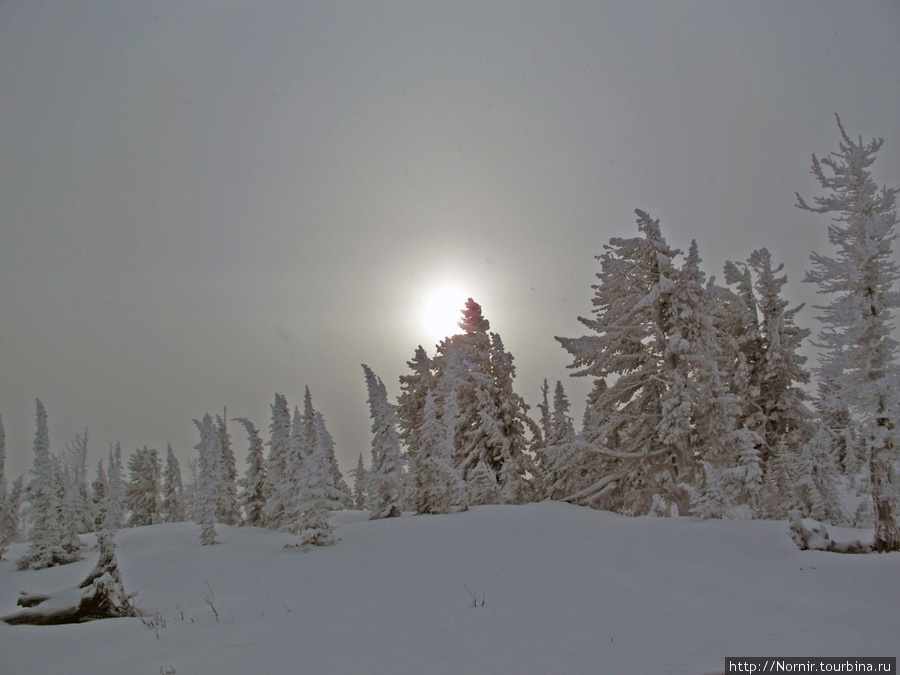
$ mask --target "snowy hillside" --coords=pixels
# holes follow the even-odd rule
[[[900,631],[900,554],[846,556],[794,548],[783,522],[634,518],[546,501],[523,506],[483,506],[461,514],[368,521],[360,511],[333,515],[341,543],[305,552],[283,547],[292,537],[258,528],[218,527],[222,546],[200,546],[196,524],[180,523],[121,530],[117,536],[119,562],[127,590],[138,592],[145,619],[120,619],[58,627],[0,626],[0,674],[177,673],[181,675],[244,673],[537,673],[721,673],[726,656],[897,656]],[[15,611],[18,590],[49,591],[79,582],[96,562],[96,551],[75,564],[38,571],[18,571],[12,563],[26,548],[18,543],[0,564],[0,616]]]

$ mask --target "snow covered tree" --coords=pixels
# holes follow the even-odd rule
[[[271,420],[269,428],[270,436],[268,443],[269,451],[266,465],[267,473],[267,479],[270,491],[263,513],[269,528],[280,529],[283,519],[285,501],[289,498],[289,494],[284,490],[287,458],[291,432],[291,419],[289,407],[285,396],[275,393],[275,402],[271,406]]]
[[[79,551],[71,548],[67,549],[62,546],[66,535],[59,522],[60,499],[56,484],[53,458],[49,449],[49,436],[46,411],[41,401],[36,399],[36,431],[33,447],[35,457],[31,472],[33,476],[27,487],[27,497],[31,505],[32,517],[32,526],[28,534],[29,546],[27,553],[16,561],[18,569],[39,569],[72,562],[81,558]]]
[[[367,489],[368,473],[364,465],[362,453],[359,453],[357,466],[349,472],[353,478],[352,507],[357,510],[365,510],[367,498]]]
[[[502,488],[497,498],[517,503],[529,500],[531,488],[526,479],[530,467],[526,452],[525,430],[533,424],[527,417],[528,406],[512,387],[515,374],[512,355],[507,352],[499,335],[489,331],[490,323],[483,315],[480,305],[469,297],[463,310],[459,326],[462,332],[442,341],[433,360],[434,380],[439,403],[454,395],[460,411],[454,439],[453,464],[468,483],[469,474],[480,461],[493,471]]]
[[[267,473],[262,440],[259,431],[248,418],[237,418],[238,422],[243,425],[247,433],[249,444],[246,461],[247,467],[244,477],[238,482],[241,489],[238,500],[243,510],[246,524],[253,526],[265,526],[266,522],[264,511],[269,489],[267,482]]]
[[[350,508],[352,501],[352,492],[345,480],[337,462],[335,450],[335,442],[327,428],[322,412],[315,411],[316,429],[316,443],[321,444],[324,449],[330,485],[336,490],[337,498],[343,508]]]
[[[593,300],[595,319],[579,317],[579,321],[596,334],[572,338],[556,337],[573,358],[570,368],[579,369],[574,375],[595,378],[595,387],[582,435],[593,451],[587,458],[593,482],[567,497],[570,501],[631,512],[649,510],[653,492],[672,499],[672,486],[683,478],[690,455],[688,444],[690,403],[684,378],[678,371],[682,338],[675,325],[674,294],[678,272],[674,260],[681,252],[668,246],[660,231],[659,222],[637,210],[640,237],[610,240],[605,253],[597,257],[601,264]]]
[[[63,509],[69,522],[68,527],[73,534],[89,532],[94,530],[95,517],[93,512],[94,504],[91,498],[87,477],[87,463],[88,431],[86,427],[82,434],[77,434],[66,446],[61,458],[65,474],[65,494],[63,500]]]
[[[331,438],[326,429],[324,417],[315,410],[313,417],[316,425],[315,436],[316,443],[311,454],[304,458],[298,477],[298,510],[300,514],[299,527],[295,533],[298,537],[300,547],[332,545],[338,541],[333,527],[328,520],[329,512],[342,508],[342,494],[334,483],[334,479],[331,469],[330,455],[333,455],[333,446],[329,447]]]
[[[108,489],[107,493],[106,506],[108,521],[107,528],[113,530],[118,530],[122,525],[123,511],[125,507],[125,488],[123,476],[123,469],[121,447],[117,442],[114,447],[110,446],[108,459],[107,480]]]
[[[10,540],[16,540],[22,536],[22,506],[25,498],[24,473],[13,482],[10,490],[7,495],[7,525]]]
[[[751,436],[740,425],[741,402],[731,388],[729,369],[735,357],[727,349],[718,320],[727,291],[705,281],[697,245],[693,242],[681,267],[676,264],[681,251],[671,248],[662,235],[658,221],[637,210],[640,237],[611,239],[602,256],[593,302],[595,319],[578,319],[595,334],[574,338],[556,338],[573,358],[574,375],[594,378],[595,384],[586,407],[582,432],[569,451],[557,457],[574,479],[566,500],[631,513],[647,513],[655,503],[674,504],[681,513],[690,512],[691,494],[715,482],[702,462],[706,461],[719,477],[724,469],[735,466]],[[571,459],[581,457],[580,468]]]
[[[396,418],[395,407],[388,400],[386,388],[382,380],[367,365],[363,365],[368,394],[368,402],[372,424],[371,429],[373,434],[371,467],[369,473],[369,500],[368,504],[372,519],[400,516],[402,511],[402,483],[400,451],[400,441],[395,426]]]
[[[819,374],[833,385],[826,393],[843,392],[853,413],[860,422],[869,473],[875,519],[874,549],[878,551],[900,551],[900,492],[896,475],[898,456],[897,424],[898,420],[896,342],[891,336],[894,313],[900,301],[896,286],[900,271],[893,259],[892,243],[897,237],[896,189],[879,188],[869,171],[884,141],[877,139],[865,144],[851,139],[837,118],[841,139],[838,151],[820,159],[813,155],[811,172],[828,195],[814,198],[815,206],[810,206],[797,194],[798,207],[815,214],[832,214],[828,232],[829,242],[837,251],[836,258],[815,253],[811,254],[812,268],[806,275],[806,281],[819,285],[819,292],[834,297],[829,305],[818,307],[823,328],[818,335],[823,350]]]
[[[397,403],[397,426],[400,439],[405,448],[404,459],[408,466],[413,466],[420,447],[419,436],[424,420],[424,408],[428,393],[434,386],[432,368],[433,364],[423,347],[419,344],[412,359],[406,363],[412,372],[399,378],[401,391]],[[414,481],[413,472],[410,469],[410,478]]]
[[[162,502],[160,510],[164,522],[169,523],[186,521],[186,516],[182,475],[179,462],[170,444],[167,444],[167,452],[166,463],[163,475]]]
[[[418,433],[418,452],[412,470],[414,478],[414,490],[410,505],[416,512],[421,514],[454,513],[468,509],[468,497],[466,485],[452,461],[455,420],[447,421],[440,419],[435,393],[429,393],[426,398],[421,427]],[[446,406],[443,414],[451,416],[454,414],[452,407]]]
[[[303,528],[303,504],[305,497],[301,493],[301,482],[305,469],[304,465],[311,453],[309,444],[315,440],[308,437],[303,417],[295,406],[288,447],[281,481],[276,488],[279,494],[283,496],[283,506],[279,530],[297,534]]]
[[[786,518],[789,508],[803,506],[794,501],[794,481],[806,478],[799,465],[804,464],[802,454],[811,451],[809,444],[816,432],[812,413],[806,404],[810,397],[801,386],[809,382],[809,375],[804,366],[806,357],[798,353],[810,330],[796,326],[795,317],[804,305],[790,309],[780,293],[788,278],[781,273],[783,265],[775,266],[768,250],[763,248],[753,252],[745,264],[726,263],[726,281],[737,286],[745,307],[746,320],[738,328],[748,339],[744,340],[742,352],[744,366],[738,376],[742,380],[743,426],[757,436],[755,460],[749,448],[744,454],[743,467],[758,463],[762,483],[752,477],[749,490],[756,489],[762,514],[769,517]],[[820,469],[818,482],[826,479]],[[749,476],[756,476],[756,470],[751,468]],[[825,491],[833,494],[833,487]]]
[[[223,416],[216,415],[216,422],[219,452],[216,459],[217,492],[217,521],[227,525],[237,525],[240,521],[240,511],[237,496],[237,472],[235,455],[232,448],[231,437],[227,429],[227,411],[223,411]]]
[[[94,531],[100,531],[105,526],[107,515],[107,507],[106,503],[108,492],[108,486],[106,474],[104,470],[102,460],[99,460],[97,468],[96,476],[91,485],[92,510],[94,517]]]
[[[219,543],[216,538],[215,524],[218,499],[216,493],[216,488],[218,483],[217,458],[220,454],[218,428],[210,414],[206,413],[201,421],[193,420],[200,433],[200,441],[194,448],[199,452],[197,486],[197,490],[195,499],[194,518],[201,528],[200,538],[202,545],[213,545]]]
[[[499,494],[500,488],[494,472],[484,461],[479,460],[478,464],[473,469],[467,482],[468,486],[469,500],[470,504],[475,505],[496,504],[499,500]]]
[[[160,488],[161,468],[157,450],[144,447],[129,456],[128,465],[130,473],[130,479],[125,490],[125,506],[131,512],[127,524],[128,528],[155,524],[161,522],[160,509]]]
[[[184,485],[184,492],[185,512],[188,520],[196,520],[196,507],[199,481],[198,468],[198,463],[199,457],[189,459],[188,464],[187,479]]]

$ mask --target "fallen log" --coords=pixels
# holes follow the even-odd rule
[[[86,622],[101,619],[140,616],[132,601],[135,594],[126,594],[117,563],[112,532],[102,532],[99,537],[100,555],[96,566],[81,584],[53,595],[40,594],[21,591],[17,604],[27,609],[0,618],[3,622],[13,625],[57,625]]]

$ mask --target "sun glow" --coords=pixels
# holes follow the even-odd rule
[[[425,327],[433,339],[438,340],[460,332],[457,324],[461,317],[461,313],[468,296],[454,287],[446,286],[440,288],[433,293],[425,304],[423,318]]]

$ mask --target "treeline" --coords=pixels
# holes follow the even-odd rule
[[[194,518],[200,525],[203,544],[216,543],[215,524],[250,524],[293,533],[300,547],[336,542],[326,514],[337,508],[368,509],[374,519],[403,513],[454,513],[473,505],[554,499],[634,515],[777,518],[804,516],[840,523],[875,524],[874,550],[900,550],[897,370],[893,323],[900,273],[893,259],[897,190],[878,187],[869,170],[883,141],[853,141],[839,122],[839,150],[813,162],[812,172],[826,192],[811,206],[798,195],[799,209],[830,216],[828,229],[834,257],[813,253],[807,279],[832,301],[821,307],[816,396],[807,392],[812,375],[800,350],[812,331],[797,324],[798,311],[781,296],[788,277],[766,248],[724,266],[724,285],[706,277],[696,241],[686,253],[668,245],[658,221],[637,210],[637,237],[611,239],[600,256],[591,317],[580,317],[585,335],[556,338],[572,359],[572,374],[594,382],[578,429],[562,382],[543,386],[535,417],[514,387],[515,361],[473,298],[463,307],[458,333],[439,342],[432,357],[420,346],[399,378],[401,394],[390,402],[383,380],[363,364],[372,426],[372,447],[368,470],[360,454],[350,490],[336,464],[332,438],[307,389],[302,412],[276,394],[266,443],[250,420],[238,418],[248,437],[245,475],[239,479],[225,414],[195,420],[200,437],[185,485],[170,447],[164,471],[157,451],[145,448],[128,458],[129,481],[124,480],[120,448],[111,449],[106,471],[99,465],[96,480],[88,486],[84,468],[87,434],[77,437],[59,459],[50,455],[46,440],[46,414],[38,401],[34,467],[27,487],[20,477],[8,495],[0,474],[0,554],[11,536],[22,535],[22,503],[30,502],[30,551],[18,564],[31,567],[61,563],[77,555],[77,532]],[[49,547],[35,543],[48,531],[58,532]],[[859,506],[848,512],[841,497],[854,496]]]

